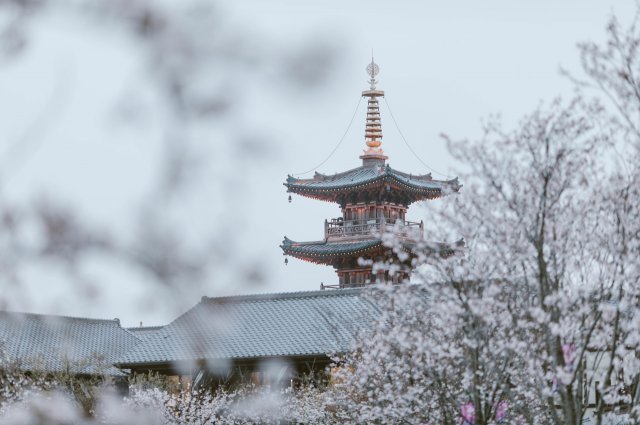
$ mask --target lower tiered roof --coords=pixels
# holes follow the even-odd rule
[[[311,262],[327,264],[332,264],[335,259],[356,256],[369,256],[378,252],[383,252],[390,249],[384,245],[383,239],[375,238],[360,240],[332,241],[328,240],[305,242],[295,242],[285,237],[281,245],[284,255],[288,255]],[[419,244],[409,239],[402,241],[402,246],[405,251],[411,254],[417,254],[417,250],[421,250],[427,253],[434,253],[444,257],[448,257],[452,255],[464,245],[464,241],[461,240],[453,244],[421,242]]]
[[[297,242],[291,240],[285,237],[281,246],[285,254],[304,259],[310,258],[319,262],[333,259],[335,257],[349,256],[358,254],[362,255],[384,249],[383,243],[381,239],[373,238],[375,239],[358,240],[331,242],[327,241]]]

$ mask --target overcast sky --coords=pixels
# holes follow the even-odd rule
[[[454,138],[477,138],[484,118],[499,112],[508,128],[539,104],[558,95],[571,96],[571,84],[558,73],[560,66],[580,73],[576,42],[603,39],[607,20],[613,12],[627,23],[636,8],[631,0],[532,1],[460,0],[441,2],[415,1],[399,2],[326,0],[322,2],[239,0],[220,5],[226,25],[302,50],[308,45],[321,43],[336,51],[324,86],[292,89],[283,85],[248,82],[241,110],[230,119],[240,128],[246,123],[263,129],[265,160],[239,164],[228,161],[219,174],[246,173],[252,182],[237,189],[243,191],[241,205],[228,205],[222,192],[214,205],[185,206],[184,219],[192,223],[196,236],[198,224],[216,220],[216,208],[244,209],[243,221],[228,224],[245,228],[237,245],[253,259],[258,258],[269,279],[261,286],[247,286],[226,271],[207,286],[187,295],[189,304],[195,304],[201,295],[211,296],[242,293],[314,290],[337,279],[332,269],[291,259],[286,267],[279,246],[284,235],[298,242],[323,238],[323,219],[341,215],[338,206],[295,196],[290,205],[283,184],[287,174],[308,171],[326,158],[345,132],[367,80],[365,69],[373,50],[380,69],[379,84],[406,139],[438,179],[454,175],[455,167],[439,135],[443,132]],[[5,196],[24,199],[43,193],[79,208],[91,221],[113,223],[124,233],[132,226],[130,217],[140,195],[150,183],[159,131],[152,123],[132,130],[114,120],[114,109],[140,69],[134,54],[122,40],[79,26],[51,25],[37,28],[31,51],[16,63],[0,65],[0,149],[4,152],[30,128],[52,92],[59,91],[60,101],[50,111],[40,133],[34,135],[25,160],[9,172],[3,170]],[[31,273],[23,299],[15,298],[14,309],[61,314],[121,318],[127,325],[164,323],[175,317],[176,310],[156,305],[146,310],[138,299],[150,297],[148,278],[103,262],[93,270],[101,283],[102,302],[92,305],[74,301],[74,288],[54,273]],[[365,102],[361,103],[353,124],[340,148],[318,171],[330,174],[359,166],[364,142]],[[383,146],[393,167],[412,174],[429,172],[404,144],[382,102]],[[225,139],[211,135],[211,150],[225,156]],[[419,204],[409,210],[410,220],[428,220]]]

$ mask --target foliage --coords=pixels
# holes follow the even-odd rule
[[[504,131],[497,119],[486,123],[484,137],[476,142],[448,140],[452,153],[467,168],[461,175],[466,190],[451,205],[436,211],[433,222],[467,241],[464,255],[448,261],[424,256],[419,262],[425,288],[403,288],[379,293],[375,298],[384,312],[371,334],[361,338],[356,352],[343,359],[335,395],[338,416],[350,423],[476,423],[580,424],[588,418],[600,425],[608,415],[635,423],[640,420],[640,284],[640,209],[637,113],[640,108],[637,49],[640,39],[635,23],[625,32],[614,18],[609,26],[607,46],[580,45],[586,75],[591,79],[569,103],[556,100],[524,117],[516,130]],[[447,237],[441,228],[433,228],[434,236]]]
[[[315,424],[325,423],[322,396],[320,392],[311,387],[307,387],[296,390],[272,390],[265,387],[260,388],[247,387],[231,392],[220,390],[213,393],[202,390],[189,390],[179,393],[172,394],[160,389],[142,389],[134,388],[130,397],[125,400],[125,405],[132,411],[138,413],[143,409],[158,417],[155,423],[170,424],[224,424],[271,423],[296,423]]]
[[[233,391],[221,389],[216,391],[194,390],[189,385],[179,390],[175,387],[162,387],[161,379],[139,380],[131,386],[129,395],[124,398],[116,393],[113,387],[101,385],[93,387],[93,407],[90,412],[83,410],[77,393],[60,378],[33,378],[28,374],[15,372],[2,377],[2,400],[0,404],[0,423],[17,424],[65,424],[69,423],[104,424],[164,424],[168,425],[189,424],[227,424],[232,425],[262,423],[294,423],[317,424],[326,423],[323,392],[311,386],[294,389],[277,390],[266,387],[243,387]]]

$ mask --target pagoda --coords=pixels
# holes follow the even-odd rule
[[[423,224],[405,220],[409,205],[417,201],[439,198],[449,193],[457,192],[461,187],[457,180],[437,180],[432,178],[431,174],[419,175],[408,174],[391,168],[381,147],[383,134],[378,99],[384,97],[384,91],[377,89],[375,77],[379,72],[379,66],[373,61],[367,66],[370,88],[362,92],[362,96],[368,98],[365,132],[366,149],[360,157],[362,165],[351,170],[331,175],[316,173],[311,179],[299,179],[289,175],[285,184],[288,192],[315,199],[337,203],[343,212],[341,217],[324,220],[324,237],[321,241],[295,242],[286,237],[281,245],[284,255],[315,263],[333,266],[338,274],[338,285],[324,285],[320,287],[346,288],[384,282],[397,284],[409,280],[412,269],[411,260],[418,255],[417,249],[430,251],[442,256],[452,255],[456,248],[442,244],[425,244]],[[382,241],[390,239],[395,241],[395,251]]]

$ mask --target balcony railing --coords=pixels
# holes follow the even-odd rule
[[[423,223],[407,221],[400,219],[391,219],[381,218],[366,220],[343,220],[341,217],[329,220],[325,220],[325,237],[368,235],[374,233],[380,233],[391,232],[403,236],[411,236],[419,228],[419,236],[422,237],[423,229]]]

